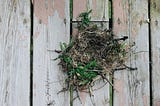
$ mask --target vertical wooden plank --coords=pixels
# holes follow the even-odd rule
[[[80,100],[78,98],[73,101],[73,106],[110,106],[109,103],[110,99],[109,98],[109,84],[106,82],[102,82],[104,81],[100,80],[96,82],[94,86],[93,88],[92,86],[92,95],[89,95],[89,93],[79,91],[81,92],[79,92]],[[77,94],[75,92],[74,96],[75,98]]]
[[[34,31],[33,42],[34,46],[33,55],[33,106],[48,106],[52,105],[57,106],[69,106],[69,100],[68,93],[64,92],[57,94],[64,87],[65,83],[63,82],[64,80],[64,74],[58,65],[59,61],[53,61],[54,58],[58,57],[58,54],[49,50],[55,50],[55,49],[59,50],[60,42],[66,42],[66,44],[69,40],[70,34],[70,26],[69,5],[69,0],[34,0]]]
[[[149,45],[148,40],[149,42],[148,36],[149,38],[148,23],[147,24],[148,16],[148,1],[146,0],[113,0],[113,30],[114,32],[117,36],[121,36],[125,35],[129,36],[128,44],[130,45],[134,43],[135,41],[135,45],[130,52],[128,61],[126,64],[129,66],[134,67],[132,68],[137,67],[138,69],[133,71],[129,70],[121,70],[114,73],[114,79],[115,77],[114,84],[114,92],[113,105],[116,106],[149,106],[150,104],[150,100],[149,73]]]
[[[0,5],[0,87],[0,106],[20,106],[24,105],[25,106],[29,106],[30,85],[30,30],[31,32],[30,25],[30,1],[28,0],[1,0]]]
[[[153,55],[152,62],[153,62],[152,65],[152,86],[153,102],[153,106],[160,106],[160,91],[159,93],[160,86],[160,82],[159,84],[160,78],[160,70],[159,72],[160,66],[160,35],[159,37],[160,31],[160,23],[159,25],[160,21],[160,4],[159,0],[151,0],[151,13],[150,11],[151,15],[151,37],[152,41],[151,39],[152,51],[152,57]]]
[[[91,19],[92,23],[97,24],[98,27],[102,29],[105,29],[109,27],[109,22],[108,24],[109,19],[108,8],[108,0],[73,0],[73,21],[75,21],[79,14],[88,10],[92,9],[93,11],[91,17]],[[79,92],[80,100],[78,99],[74,100],[73,103],[74,106],[109,106],[110,97],[109,96],[109,84],[104,85],[105,81],[104,83],[102,80],[96,82],[94,87],[92,88],[93,90],[92,94],[94,95],[92,96],[90,96],[89,93],[83,92]],[[73,28],[72,30],[73,36],[75,36],[77,32],[76,25],[77,27],[77,23],[76,22],[72,24]],[[74,93],[74,96],[76,96],[76,93]],[[108,22],[103,22],[106,21]],[[105,87],[102,87],[103,86]],[[103,88],[100,88],[101,87]],[[98,89],[99,88],[101,89]],[[95,90],[96,89],[98,90]]]
[[[92,9],[92,12],[91,17],[92,21],[109,21],[108,8],[108,0],[73,0],[73,21],[76,21],[76,19],[79,15],[80,13],[88,11]]]

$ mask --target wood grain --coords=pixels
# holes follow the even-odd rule
[[[34,48],[33,55],[33,106],[63,106],[69,106],[69,96],[68,92],[64,92],[57,94],[58,92],[62,90],[65,85],[64,78],[65,76],[61,69],[58,65],[59,61],[54,61],[55,58],[58,57],[58,54],[54,52],[55,49],[59,50],[60,42],[68,42],[70,37],[70,26],[69,5],[69,0],[53,0],[55,1],[49,0],[34,0],[34,34],[33,39],[34,45],[33,43]]]
[[[73,21],[76,21],[76,19],[79,15],[80,13],[88,11],[92,9],[91,20],[94,21],[109,21],[108,6],[108,0],[73,0]]]
[[[152,105],[155,106],[160,106],[160,91],[159,93],[160,85],[160,70],[159,72],[160,66],[160,35],[159,37],[160,31],[160,23],[159,25],[160,19],[160,5],[159,0],[151,0],[151,13],[150,11],[151,15],[151,38],[152,52],[151,50],[152,54],[152,63],[153,61],[152,66],[152,85],[153,103]]]
[[[149,76],[149,45],[148,40],[149,42],[148,36],[149,38],[148,23],[148,1],[146,0],[114,0],[113,3],[113,30],[116,35],[117,36],[121,36],[125,35],[129,36],[128,44],[130,45],[135,43],[135,46],[132,47],[132,51],[130,51],[129,56],[128,62],[126,64],[131,67],[136,67],[139,69],[134,71],[128,70],[121,70],[114,73],[114,79],[115,77],[114,84],[114,92],[113,105],[116,106],[149,106],[150,104],[150,97]]]
[[[98,81],[97,81],[94,86],[93,88],[92,86],[92,95],[89,95],[89,93],[79,91],[81,92],[77,93],[79,94],[80,98],[73,101],[73,106],[110,106],[109,103],[110,103],[109,90],[109,83],[104,81],[103,83],[102,79]],[[76,95],[76,91],[74,94],[75,98],[77,94]]]
[[[93,24],[97,24],[98,28],[105,29],[109,27],[109,23],[107,22],[102,22],[105,21],[109,21],[108,6],[108,0],[73,0],[73,21],[75,21],[77,16],[81,13],[87,10],[93,9],[93,11],[91,17],[92,21],[94,21],[90,23]],[[91,89],[93,90],[92,95],[89,95],[89,93],[83,92],[79,92],[80,100],[79,99],[75,99],[73,102],[73,106],[109,106],[110,99],[109,92],[110,92],[109,87],[109,83],[106,83],[101,80],[96,82],[94,87]],[[76,36],[77,32],[78,32],[77,27],[77,22],[75,22],[71,25],[73,26],[72,31],[72,35],[75,36]],[[74,97],[78,96],[77,95],[75,91],[74,93]],[[98,22],[95,22],[96,21]],[[98,90],[95,90],[96,89]]]
[[[29,102],[30,90],[30,29],[31,31],[30,23],[31,19],[30,18],[30,1],[28,0],[1,0],[0,5],[0,106],[29,106],[30,100]]]

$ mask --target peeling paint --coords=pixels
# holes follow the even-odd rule
[[[64,18],[65,12],[64,13],[65,9],[65,0],[53,0],[55,1],[51,0],[35,0],[34,3],[34,9],[35,15],[38,19],[42,21],[42,23],[47,24],[48,24],[48,17],[53,15],[56,10],[59,14],[59,17],[62,18]]]
[[[36,84],[34,82],[33,89],[37,89],[36,86]],[[35,91],[33,95],[36,96],[36,92]]]
[[[121,36],[126,33],[129,37],[129,43],[132,44],[132,42],[136,42],[135,51],[138,50],[142,50],[147,51],[149,50],[148,43],[148,25],[149,21],[145,21],[148,20],[148,1],[146,0],[113,0],[113,31],[116,35]],[[115,89],[119,91],[114,93],[114,104],[112,105],[125,106],[146,106],[150,105],[149,102],[149,89],[150,91],[149,84],[149,71],[148,67],[149,61],[148,53],[145,53],[137,54],[138,57],[135,57],[132,52],[131,55],[127,64],[128,65],[132,67],[137,65],[138,63],[138,68],[139,70],[131,72],[127,71],[123,72],[126,74],[122,75],[124,73],[122,72],[117,73],[114,75],[114,79],[118,77],[118,80],[115,80]],[[142,36],[142,39],[138,39],[141,38]]]
[[[40,32],[35,32],[34,36],[34,40],[36,37],[37,39],[40,34]]]
[[[154,106],[160,106],[160,100],[156,100],[155,102],[154,100]]]
[[[97,7],[97,3],[100,3],[100,1],[96,0],[87,0],[87,2],[86,7],[85,7],[88,12],[91,8],[92,10],[92,14],[91,12],[92,18],[97,16],[98,15],[97,12],[98,12]],[[97,10],[97,11],[96,12],[96,10]]]
[[[119,106],[125,106],[124,100],[126,100],[125,97],[126,99],[124,92],[124,81],[120,79],[121,80],[117,80],[113,81],[116,82],[114,84],[114,88],[117,94],[118,94],[118,97],[119,101],[118,99]]]
[[[97,2],[101,2],[99,0],[97,1],[98,0],[93,0],[93,9],[92,7],[93,11],[93,14],[91,15],[96,16],[96,12],[95,14],[97,8],[96,4],[97,6]],[[97,10],[97,12],[98,12],[98,11]]]
[[[76,21],[76,19],[79,15],[80,13],[91,10],[92,8],[91,19],[93,21],[106,21],[110,20],[108,18],[108,1],[106,0],[73,0],[73,20]]]
[[[83,92],[80,92],[80,99],[81,97],[82,106],[86,105],[85,104],[87,93]]]
[[[78,33],[78,29],[74,28],[72,30],[72,36],[75,37],[76,37],[77,33]]]
[[[64,18],[65,12],[64,13],[65,7],[65,0],[54,0],[54,11],[57,10],[61,18]]]
[[[143,103],[144,105],[142,106],[147,106],[148,102],[147,104],[148,97],[147,96],[143,96]]]
[[[146,23],[145,15],[146,16],[148,15],[138,13],[134,13],[130,16],[132,17],[131,24],[132,28],[131,29],[132,39],[136,39],[136,37],[138,34],[138,32],[142,29],[140,28],[144,28],[144,25],[147,24],[149,23]],[[146,24],[144,24],[144,23],[145,23]]]
[[[73,17],[75,18],[82,12],[86,11],[86,8],[87,0],[73,0]],[[80,4],[80,2],[81,2],[81,3]]]
[[[114,26],[113,24],[114,28],[113,30],[116,35],[120,32],[125,32],[126,33],[128,27],[126,23],[128,23],[127,17],[129,16],[125,16],[129,13],[127,13],[128,7],[128,2],[125,2],[125,4],[122,3],[122,0],[115,0],[113,3],[113,9],[114,17],[115,17],[113,21],[114,21]],[[124,11],[125,10],[127,11]]]

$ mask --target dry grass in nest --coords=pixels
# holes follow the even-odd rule
[[[59,53],[60,53],[58,59],[60,59],[60,63],[58,64],[62,66],[64,72],[68,74],[66,81],[68,85],[73,87],[73,89],[80,90],[85,90],[93,86],[95,81],[101,79],[105,80],[111,84],[112,86],[112,83],[107,79],[106,75],[112,75],[113,71],[118,68],[126,66],[124,64],[124,63],[127,57],[127,55],[126,57],[127,51],[126,46],[124,42],[127,38],[128,37],[118,38],[113,38],[115,37],[110,30],[104,30],[98,29],[96,25],[91,25],[79,31],[76,37],[67,45],[64,43],[61,44],[61,51],[55,51]]]

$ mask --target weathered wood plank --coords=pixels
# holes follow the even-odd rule
[[[95,22],[94,21],[89,23],[94,24],[96,24],[98,28],[101,28],[102,30],[107,29],[109,29],[109,22],[103,22],[101,21]],[[72,25],[72,37],[76,36],[76,35],[78,32],[77,23],[79,22],[73,22]]]
[[[105,29],[109,27],[109,23],[107,22],[102,22],[105,21],[109,21],[108,6],[108,0],[73,0],[73,21],[75,21],[77,16],[81,13],[87,10],[88,10],[92,9],[93,11],[91,17],[92,20],[90,21],[99,21],[97,22],[93,22],[91,23],[97,24],[98,27],[102,29]],[[93,89],[92,96],[89,95],[89,93],[79,91],[80,100],[78,99],[74,100],[73,102],[73,106],[109,106],[110,97],[109,94],[109,84],[104,85],[105,81],[104,83],[101,79],[101,81],[97,81],[95,85],[92,89]],[[71,25],[73,26],[72,31],[72,35],[74,36],[76,35],[78,30],[77,29],[77,22],[75,22]],[[74,92],[74,97],[76,97],[76,92]],[[99,88],[101,89],[98,89]],[[95,90],[96,89],[98,90]]]
[[[131,53],[129,54],[129,58],[127,63],[126,64],[132,67],[136,67],[139,69],[134,71],[128,70],[122,70],[114,73],[114,79],[115,77],[114,84],[114,92],[113,105],[116,106],[149,106],[150,102],[150,98],[149,79],[149,48],[148,39],[149,33],[148,29],[148,24],[146,20],[148,19],[148,1],[146,0],[114,0],[113,3],[113,28],[114,32],[117,36],[121,36],[125,35],[129,36],[129,40],[128,42],[131,46],[135,41],[135,45],[132,49]]]
[[[109,103],[110,103],[109,90],[109,86],[108,82],[103,82],[102,80],[98,80],[100,81],[97,81],[92,89],[92,95],[89,95],[89,93],[79,91],[80,101],[77,97],[77,99],[73,101],[73,106],[110,106]],[[76,98],[77,93],[76,95],[76,92],[74,94]]]
[[[160,70],[159,72],[160,68],[160,23],[159,25],[160,21],[160,4],[159,0],[151,0],[151,13],[150,11],[151,15],[151,35],[152,54],[153,57],[152,58],[152,85],[153,102],[153,106],[160,106],[160,91],[159,93],[160,85]]]
[[[109,21],[108,8],[108,0],[73,0],[73,21],[76,21],[76,19],[79,15],[80,13],[88,11],[92,9],[93,13],[92,11],[91,17],[92,21]]]
[[[30,1],[28,0],[1,0],[0,5],[0,87],[0,106],[29,106],[30,84]]]
[[[58,64],[58,61],[54,61],[52,60],[58,56],[59,55],[51,50],[59,49],[60,43],[61,42],[67,42],[69,41],[70,33],[70,26],[69,5],[69,0],[34,0],[34,34],[33,39],[34,44],[33,59],[33,106],[47,106],[51,105],[58,106],[69,106],[69,101],[68,92],[64,92],[57,94],[64,86],[64,75],[60,68],[57,64]]]

